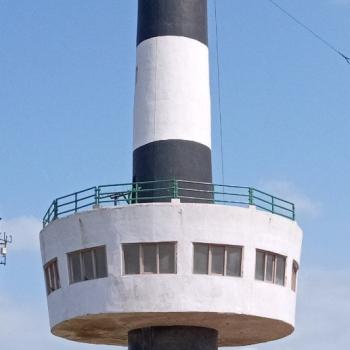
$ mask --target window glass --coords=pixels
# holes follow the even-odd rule
[[[175,244],[173,243],[160,243],[159,246],[159,273],[175,273]]]
[[[213,274],[217,274],[224,275],[224,267],[225,251],[225,247],[223,246],[218,246],[212,245],[210,246],[211,256],[211,273]]]
[[[44,267],[45,273],[45,277],[47,292],[49,294],[54,291],[60,288],[60,283],[58,269],[57,260],[55,260],[50,262]]]
[[[78,251],[77,253],[73,253],[69,255],[70,260],[71,274],[71,282],[73,283],[77,282],[82,281],[82,274],[80,257],[80,253]]]
[[[274,256],[270,254],[266,254],[266,271],[265,280],[271,282],[273,282],[273,278],[274,260]]]
[[[96,278],[100,278],[107,277],[107,268],[106,253],[106,249],[103,245],[103,247],[98,247],[94,249],[95,255],[95,262],[96,274]]]
[[[194,273],[197,274],[208,274],[208,256],[209,246],[206,244],[194,244]]]
[[[90,280],[95,278],[94,273],[93,258],[91,249],[87,251],[83,251],[82,253],[83,265],[83,271],[84,275],[83,276],[83,280]]]
[[[256,255],[256,274],[255,278],[258,280],[266,281],[274,283],[283,286],[285,285],[285,275],[286,261],[286,257],[276,254],[257,250]]]
[[[51,291],[50,281],[49,268],[46,267],[45,270],[45,279],[46,283],[47,293],[50,294],[50,293],[52,290]]]
[[[275,279],[276,284],[282,285],[283,286],[285,282],[285,259],[283,256],[279,256],[279,254],[276,258],[276,281]]]
[[[142,245],[143,257],[143,272],[146,273],[157,273],[157,245],[155,244],[144,244]]]
[[[46,276],[47,288],[48,294],[55,290],[54,283],[53,275],[52,270],[52,264],[51,264],[47,266],[46,271]]]
[[[139,245],[137,244],[126,244],[128,245],[124,245],[123,249],[124,253],[124,270],[125,274],[139,274],[140,272],[140,268],[139,249]]]
[[[263,252],[259,251],[257,251],[256,254],[256,266],[255,277],[258,281],[259,280],[263,281],[265,277],[265,255]]]
[[[225,249],[227,249],[227,260],[226,271],[226,275],[240,277],[241,275],[241,270],[242,252],[242,248],[240,247],[229,247],[229,246]]]
[[[297,279],[298,268],[298,264],[294,261],[293,263],[292,274],[292,282],[291,286],[293,291],[296,291]]]
[[[57,261],[58,260],[54,261],[52,266],[54,271],[55,279],[54,289],[58,289],[62,286],[60,286],[60,281],[58,269],[58,265]]]

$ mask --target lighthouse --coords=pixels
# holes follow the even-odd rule
[[[220,346],[241,346],[274,340],[290,335],[294,331],[297,284],[303,233],[296,221],[294,204],[252,187],[213,183],[211,156],[211,121],[207,11],[207,0],[138,0],[133,147],[133,175],[130,183],[99,185],[56,198],[45,214],[40,239],[51,331],[54,335],[76,341],[94,344],[127,345],[132,350],[194,349],[213,350]]]

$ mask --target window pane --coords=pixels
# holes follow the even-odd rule
[[[225,247],[221,246],[212,246],[210,247],[211,253],[211,273],[223,275],[224,273],[224,259]]]
[[[50,290],[51,292],[55,290],[54,285],[55,287],[54,272],[53,265],[52,263],[48,266],[49,280],[49,284]]]
[[[47,292],[49,294],[54,291],[60,288],[60,283],[58,271],[58,267],[57,260],[54,260],[45,266],[45,276]]]
[[[140,273],[139,254],[139,245],[137,244],[129,244],[123,246],[124,256],[124,270],[125,274],[138,274]]]
[[[146,273],[157,273],[157,245],[155,244],[144,244],[142,245],[143,257],[143,272]]]
[[[82,275],[80,259],[80,253],[78,252],[79,253],[74,253],[69,255],[71,270],[71,281],[72,283],[82,281]]]
[[[242,248],[240,247],[227,247],[227,258],[226,275],[231,276],[235,276],[240,277],[241,275],[241,268],[242,252]]]
[[[273,282],[273,276],[274,260],[274,256],[270,254],[266,254],[266,281]]]
[[[90,250],[82,252],[83,264],[83,269],[84,273],[83,280],[90,280],[95,278],[94,273],[92,255],[92,250]]]
[[[55,274],[55,289],[59,289],[60,287],[60,280],[58,270],[58,265],[57,261],[54,261],[53,266]]]
[[[265,255],[263,252],[259,251],[257,251],[256,254],[256,263],[255,278],[262,281],[264,280],[265,264]]]
[[[206,244],[194,244],[194,273],[199,274],[208,274],[208,256],[209,246]]]
[[[275,283],[283,286],[285,282],[285,257],[279,256],[277,256],[276,259],[276,265],[277,263],[276,270],[276,278]]]
[[[106,251],[105,247],[99,247],[94,249],[95,253],[96,276],[96,278],[100,278],[107,277],[107,268],[106,255]]]
[[[55,268],[54,263],[51,263],[49,267],[50,279],[50,286],[53,292],[56,288],[56,281]]]
[[[173,243],[160,243],[159,246],[159,273],[175,273],[175,244]]]
[[[47,293],[49,294],[53,291],[51,287],[50,274],[50,266],[47,266],[45,270],[46,284],[47,289]]]

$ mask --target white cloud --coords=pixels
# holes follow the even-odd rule
[[[32,350],[61,350],[65,349],[76,350],[92,350],[97,348],[102,350],[112,349],[109,347],[97,347],[92,345],[75,343],[53,336],[50,332],[45,300],[41,303],[24,302],[9,297],[5,297],[2,292],[0,295],[0,349],[21,350],[25,349]]]
[[[349,6],[350,4],[350,0],[331,0],[331,3],[338,5],[342,5]]]
[[[252,347],[246,347],[241,349],[250,350],[278,350],[282,349],[287,350],[319,350],[342,349],[349,348],[350,339],[350,335],[348,331],[348,320],[350,313],[350,268],[335,270],[308,270],[303,272],[299,277],[300,282],[298,294],[298,300],[296,330],[293,335],[282,340]]]
[[[0,221],[0,231],[5,231],[9,235],[13,235],[13,243],[9,246],[9,250],[12,249],[18,251],[37,251],[40,249],[39,240],[39,233],[42,228],[42,224],[41,221],[33,217],[20,217],[5,221]]]
[[[320,214],[321,210],[321,204],[300,191],[293,183],[286,181],[270,181],[262,184],[261,188],[265,191],[270,193],[275,196],[276,196],[294,203],[296,207],[297,216],[301,215],[316,217]]]

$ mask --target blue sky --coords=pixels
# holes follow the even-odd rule
[[[120,1],[67,0],[51,1],[0,0],[0,216],[4,218],[0,229],[14,234],[14,242],[9,250],[8,265],[0,268],[0,346],[9,350],[30,349],[94,349],[89,345],[73,343],[50,336],[38,240],[41,219],[49,204],[55,197],[94,185],[125,182],[131,179],[132,120],[135,62],[136,0]],[[305,233],[300,278],[296,333],[282,341],[250,347],[246,349],[347,349],[350,338],[346,333],[350,311],[350,245],[349,198],[350,149],[348,138],[350,131],[350,66],[264,0],[218,0],[220,63],[222,78],[222,106],[225,178],[227,183],[254,186],[296,202],[297,218]],[[344,52],[350,54],[350,0],[312,0],[304,1],[278,0],[279,3]],[[214,175],[216,182],[221,182],[219,123],[218,111],[213,0],[209,0],[212,94]]]

